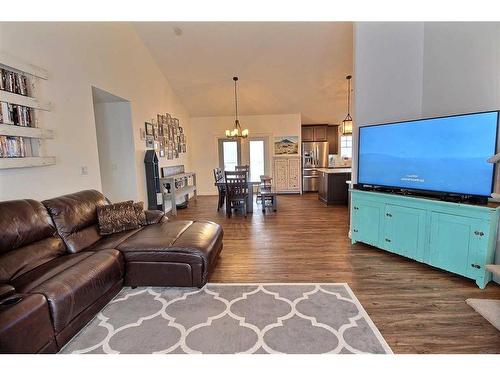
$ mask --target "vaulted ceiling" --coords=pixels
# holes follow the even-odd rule
[[[230,115],[234,113],[233,85],[232,76],[239,76],[239,108],[242,115],[267,114],[302,113],[302,123],[340,123],[346,114],[346,75],[353,72],[353,46],[352,23],[344,22],[269,22],[265,23],[247,22],[149,22],[145,23],[134,23],[135,28],[155,59],[182,103],[193,117]]]

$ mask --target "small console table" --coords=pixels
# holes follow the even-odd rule
[[[176,166],[177,169],[172,169],[175,167],[167,167],[163,168],[163,176],[165,177],[160,178],[160,183],[163,202],[163,208],[166,212],[166,203],[170,201],[172,206],[171,211],[172,215],[177,216],[177,198],[184,196],[187,202],[189,198],[189,194],[193,193],[195,201],[197,198],[196,175],[194,172],[184,172],[184,166]]]
[[[438,200],[351,189],[351,234],[352,242],[362,242],[411,259],[473,279],[482,290],[491,279],[493,275],[486,269],[486,265],[493,264],[500,210],[496,205],[484,206],[447,202]]]

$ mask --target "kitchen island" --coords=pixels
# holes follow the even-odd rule
[[[324,202],[328,205],[340,204],[347,205],[348,201],[348,188],[346,181],[351,180],[351,168],[316,168],[319,173],[318,199]]]

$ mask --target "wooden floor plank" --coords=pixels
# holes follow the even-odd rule
[[[278,212],[262,215],[259,205],[255,205],[255,212],[246,218],[237,214],[230,219],[226,218],[223,211],[216,212],[217,199],[213,196],[200,196],[197,202],[191,201],[188,209],[178,211],[178,219],[207,219],[221,224],[224,229],[224,251],[209,282],[347,282],[395,353],[500,353],[500,332],[465,303],[466,298],[500,299],[500,286],[491,282],[484,290],[479,289],[474,281],[359,243],[352,246],[348,237],[348,214],[346,206],[326,206],[317,200],[316,194],[279,196]]]

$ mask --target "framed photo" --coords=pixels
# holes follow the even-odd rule
[[[155,150],[159,150],[159,142],[155,140],[154,143],[154,148]]]
[[[159,132],[159,128],[158,124],[153,124],[153,133],[155,140],[159,140],[158,139],[160,135]]]
[[[154,148],[154,137],[151,135],[146,135],[146,147],[149,148]]]
[[[160,147],[159,154],[160,157],[164,157],[166,156],[165,152],[165,148]]]
[[[289,155],[298,154],[299,146],[298,148],[299,136],[281,136],[277,137],[274,137],[274,155]]]
[[[146,136],[154,136],[154,128],[152,123],[145,122],[145,132]]]
[[[143,141],[146,139],[146,134],[145,129],[140,128],[139,130],[140,134],[140,140],[144,140]]]
[[[173,160],[173,149],[171,148],[167,148],[167,159],[171,160],[172,158]]]

